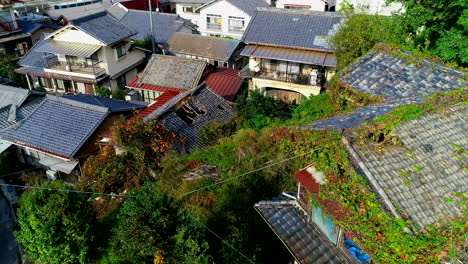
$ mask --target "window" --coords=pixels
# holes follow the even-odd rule
[[[66,55],[66,58],[67,64],[74,65],[76,65],[78,60],[78,57],[74,56],[72,56]]]
[[[229,32],[243,32],[245,24],[245,19],[242,17],[237,17],[229,16],[228,24],[228,28]]]
[[[222,17],[223,16],[219,15],[208,14],[207,17],[207,29],[216,30],[222,30]]]
[[[125,43],[124,45],[118,46],[116,49],[117,54],[117,58],[120,58],[126,55],[127,54],[126,45]]]
[[[183,8],[183,12],[188,13],[193,13],[193,10],[194,8],[190,6],[184,6]]]
[[[124,90],[127,83],[126,81],[126,77],[125,74],[117,78],[117,85],[119,89]]]
[[[17,48],[19,57],[20,56],[22,56],[27,53],[28,49],[28,46],[26,42],[20,42],[22,43],[17,43]]]
[[[323,214],[321,208],[317,206],[313,206],[312,209],[312,221],[319,229],[329,240],[335,244],[338,242],[339,229],[335,224],[332,219],[328,216]]]
[[[304,10],[311,9],[311,6],[309,5],[284,5],[284,9],[295,9],[302,10],[300,9]]]

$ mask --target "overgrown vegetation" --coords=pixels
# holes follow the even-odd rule
[[[16,73],[14,70],[17,68],[16,64],[19,60],[13,55],[2,55],[4,56],[0,56],[0,77],[8,78],[9,79],[14,83],[10,84],[17,87],[25,88],[29,88],[28,87],[27,81],[25,75]]]
[[[96,87],[95,90],[96,94],[103,97],[109,97],[111,96],[111,92],[109,88],[105,87]]]

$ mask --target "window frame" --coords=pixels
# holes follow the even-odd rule
[[[231,32],[237,33],[242,32],[245,30],[245,19],[244,17],[228,16],[228,31]],[[241,27],[237,25],[232,25],[232,22],[241,22],[242,26],[243,27]]]
[[[126,56],[127,54],[127,47],[126,49],[127,45],[125,44],[118,46],[114,49],[116,49],[117,59],[119,59]]]

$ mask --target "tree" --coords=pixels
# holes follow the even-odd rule
[[[113,139],[112,143],[123,152],[118,155],[115,151],[114,146],[108,146],[104,148],[102,152],[87,159],[83,167],[83,171],[78,184],[79,190],[93,190],[99,192],[115,192],[119,193],[134,188],[139,189],[145,180],[151,179],[150,175],[153,175],[153,171],[158,171],[161,167],[161,160],[172,148],[177,139],[176,134],[167,130],[164,126],[155,120],[145,122],[140,118],[128,121],[122,120],[114,125],[112,129]]]
[[[400,14],[398,18],[403,27],[403,34],[408,36],[414,47],[424,52],[427,52],[440,57],[444,60],[451,61],[463,66],[468,65],[468,41],[465,40],[468,33],[468,2],[465,0],[390,0],[390,2],[397,2],[402,3],[406,11]]]
[[[113,230],[113,234],[110,241],[110,247],[109,252],[114,263],[159,263],[196,263],[209,263],[209,257],[206,253],[208,245],[203,238],[203,229],[189,213],[184,209],[180,203],[172,199],[165,194],[160,192],[155,184],[150,184],[143,187],[137,194],[136,198],[127,198],[120,210],[117,216],[117,224]]]
[[[95,90],[96,94],[103,97],[108,97],[106,98],[110,97],[111,93],[110,89],[106,87],[96,87]]]
[[[357,13],[351,8],[343,8],[344,19],[344,23],[339,26],[337,33],[329,40],[334,48],[336,56],[338,60],[338,69],[344,68],[358,58],[364,55],[378,43],[383,42],[391,44],[396,44],[401,43],[404,38],[401,34],[399,24],[397,18],[377,15],[372,15]]]
[[[52,263],[88,263],[94,237],[94,233],[93,229],[95,222],[95,216],[90,206],[87,201],[88,196],[81,194],[66,192],[58,192],[46,190],[32,190],[24,193],[20,199],[18,213],[18,219],[20,230],[15,233],[17,240],[21,243],[28,258],[36,262]],[[67,189],[65,184],[58,182],[47,182],[42,187],[49,188]]]

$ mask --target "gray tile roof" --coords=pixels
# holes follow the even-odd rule
[[[318,120],[314,122],[310,125],[306,125],[301,127],[303,129],[328,130],[340,131],[348,129],[356,128],[360,127],[363,123],[367,122],[371,122],[376,117],[384,115],[388,113],[394,108],[401,105],[419,103],[424,100],[421,98],[407,98],[409,99],[404,99],[381,104],[379,104],[361,108],[342,115],[337,115],[326,119]]]
[[[273,46],[288,47],[318,50],[333,51],[326,39],[327,36],[331,36],[337,31],[341,18],[340,14],[333,12],[326,12],[303,10],[294,10],[274,8],[259,8],[250,22],[241,40],[248,44],[270,45]]]
[[[225,1],[230,3],[246,13],[251,16],[253,15],[258,7],[268,7],[270,6],[267,2],[266,0],[225,0]]]
[[[146,108],[145,104],[139,104],[127,101],[123,101],[99,96],[82,94],[77,95],[63,96],[63,98],[92,105],[94,105],[108,108],[112,112],[118,112],[127,111]]]
[[[139,84],[148,84],[188,90],[197,87],[199,83],[206,66],[206,61],[172,56],[158,55],[153,55],[140,78]]]
[[[19,60],[17,64],[21,66],[29,66],[43,68],[48,66],[47,63],[47,59],[52,60],[57,58],[57,55],[42,52],[38,52],[37,50],[48,42],[49,42],[49,39],[45,40],[46,39],[42,38],[37,42],[36,42],[26,54]]]
[[[0,131],[1,131],[11,126],[24,119],[38,107],[44,99],[43,95],[38,97],[34,97],[29,99],[20,106],[12,104],[13,105],[8,105],[0,109]]]
[[[5,130],[0,133],[0,138],[7,141],[37,149],[58,156],[66,158],[71,158],[75,156],[79,150],[97,129],[107,116],[109,112],[108,108],[82,103],[50,95],[47,95],[41,104],[37,106],[33,112],[26,118]]]
[[[31,93],[31,90],[13,87],[5,85],[0,84],[0,108],[2,108],[8,105],[20,105],[28,98]]]
[[[377,50],[371,52],[358,61],[348,67],[348,72],[341,76],[341,81],[350,86],[358,91],[382,96],[387,99],[391,100],[417,96],[429,95],[438,92],[444,92],[460,88],[466,88],[468,83],[463,79],[467,72],[447,67],[437,62],[427,59],[416,65],[410,64],[408,60],[400,56],[391,55],[381,51]],[[405,57],[412,56],[408,52]]]
[[[288,200],[281,199],[273,201],[262,201],[254,205],[267,223],[289,249],[300,264],[320,264],[349,263],[338,249],[312,224],[308,221],[306,216],[294,200]]]
[[[110,45],[137,34],[139,32],[131,27],[120,22],[116,19],[110,15],[105,12],[98,13],[76,19],[72,20],[71,22],[74,26],[97,39],[106,45]]]
[[[155,38],[156,42],[160,44],[165,44],[175,32],[178,32],[185,25],[189,25],[187,21],[176,14],[163,13],[159,12],[160,13],[152,12],[153,20],[153,26]],[[151,29],[149,21],[149,16],[147,11],[137,10],[130,10],[119,20],[124,24],[138,30],[138,33],[131,38],[135,40],[145,41],[149,35],[151,37]]]
[[[468,149],[468,129],[467,125],[468,105],[459,105],[442,112],[429,114],[411,121],[406,122],[393,129],[404,145],[389,147],[380,153],[361,148],[356,143],[351,146],[356,150],[361,161],[360,165],[373,188],[378,192],[384,191],[390,200],[401,208],[403,215],[409,219],[417,226],[422,227],[462,213],[462,209],[458,204],[458,198],[454,197],[454,192],[468,193],[467,153],[460,153],[459,149]],[[455,198],[452,203],[447,202],[446,198]]]
[[[183,33],[178,32],[173,35],[168,42],[168,47],[169,51],[175,53],[179,53],[197,56],[207,58],[223,61],[228,61],[231,57],[236,49],[239,45],[240,41],[236,40],[227,39],[214,37]]]
[[[144,118],[144,120],[148,120],[156,118],[161,122],[165,122],[165,125],[168,130],[175,131],[180,138],[186,137],[188,141],[185,146],[185,150],[189,152],[199,148],[206,147],[206,145],[200,137],[200,130],[212,121],[225,122],[231,121],[238,113],[231,107],[227,101],[207,87],[204,83],[194,89],[177,95],[155,111]],[[186,112],[196,113],[188,120],[182,112]]]

